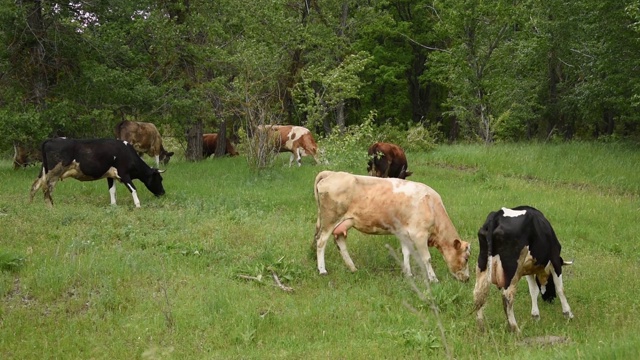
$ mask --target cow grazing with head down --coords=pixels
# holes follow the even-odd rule
[[[545,301],[551,302],[557,295],[560,299],[563,313],[566,318],[574,318],[564,293],[562,275],[562,266],[572,264],[564,261],[560,255],[561,246],[551,225],[541,212],[530,206],[520,206],[512,209],[504,208],[496,212],[491,212],[478,233],[480,249],[477,268],[474,295],[478,324],[484,329],[483,308],[492,283],[502,290],[503,304],[510,330],[520,332],[516,322],[513,307],[517,284],[522,276],[526,277],[529,287],[532,303],[531,315],[536,319],[540,318],[537,298],[540,293]]]
[[[112,205],[116,204],[115,178],[124,184],[131,193],[136,207],[141,207],[136,188],[131,180],[138,179],[156,196],[162,196],[165,192],[162,183],[161,171],[150,167],[140,158],[131,144],[119,140],[111,139],[78,140],[62,138],[46,140],[42,145],[43,166],[40,174],[31,187],[30,197],[31,201],[39,188],[43,187],[45,202],[50,206],[54,205],[51,196],[57,181],[70,177],[83,181],[90,181],[107,178],[108,186]]]
[[[14,154],[13,163],[14,171],[21,167],[26,167],[30,165],[35,165],[36,162],[42,162],[41,153],[36,147],[31,147],[24,144],[18,142],[14,142]]]
[[[132,144],[138,154],[141,156],[146,153],[150,156],[155,158],[156,167],[159,167],[161,162],[166,166],[175,152],[169,152],[163,147],[162,138],[159,132],[154,124],[145,122],[139,122],[124,120],[116,125],[115,130],[116,139],[126,141]]]
[[[215,153],[217,145],[218,135],[217,133],[212,133],[208,134],[203,134],[203,157],[207,158]],[[227,137],[225,147],[225,154],[232,156],[238,156],[238,153],[229,139]]]
[[[332,235],[348,268],[352,271],[357,271],[347,251],[346,242],[347,233],[351,226],[363,233],[375,235],[393,234],[400,240],[403,256],[403,272],[411,277],[410,254],[414,248],[426,267],[428,279],[435,282],[437,278],[431,264],[431,258],[428,247],[436,247],[442,254],[452,275],[460,281],[467,281],[469,277],[468,262],[470,254],[470,243],[461,240],[447,213],[438,193],[425,184],[398,179],[354,175],[343,172],[322,171],[315,179],[314,191],[318,209],[315,238],[319,274],[326,274],[324,252],[328,240]]]
[[[258,130],[267,130],[271,136],[275,139],[279,152],[291,152],[289,166],[291,166],[295,156],[298,166],[301,166],[301,156],[312,155],[317,164],[319,163],[318,152],[318,147],[312,134],[308,129],[301,126],[283,125],[265,125],[259,127]]]
[[[407,171],[407,160],[403,149],[397,145],[391,143],[377,142],[369,147],[368,152],[369,160],[367,170],[369,175],[383,178],[390,177],[404,179],[412,174],[412,172]]]

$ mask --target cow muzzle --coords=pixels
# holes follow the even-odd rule
[[[468,269],[464,270],[463,270],[453,273],[452,273],[456,279],[462,282],[467,282],[469,279],[470,278]]]

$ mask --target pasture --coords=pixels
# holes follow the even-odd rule
[[[46,209],[41,192],[28,204],[29,189],[38,172],[37,166],[14,171],[8,158],[0,161],[0,357],[4,359],[87,358],[102,359],[337,359],[446,358],[447,352],[429,303],[417,295],[427,294],[421,275],[416,278],[417,294],[384,244],[399,251],[399,243],[393,236],[365,236],[352,229],[347,242],[358,271],[350,274],[334,244],[326,250],[327,276],[318,276],[312,246],[317,212],[312,189],[315,175],[324,168],[366,174],[366,160],[358,166],[313,165],[313,159],[304,157],[302,168],[288,167],[289,154],[281,154],[272,169],[254,173],[243,156],[190,163],[174,157],[164,173],[165,197],[156,198],[136,180],[142,208],[135,209],[129,192],[118,183],[117,206],[110,206],[106,181],[84,182],[68,179],[58,184],[53,194],[54,208]],[[640,150],[632,144],[577,143],[541,145],[444,145],[429,153],[407,153],[412,180],[426,183],[440,193],[449,214],[461,237],[472,244],[471,281],[461,284],[450,275],[437,249],[430,248],[439,283],[432,285],[432,298],[437,304],[448,347],[455,359],[525,358],[530,359],[635,359],[640,355]],[[562,256],[575,264],[564,268],[565,293],[576,318],[565,321],[558,300],[551,304],[540,301],[541,320],[532,321],[526,280],[520,282],[515,309],[522,336],[508,332],[499,293],[493,286],[485,313],[488,331],[482,334],[476,327],[472,295],[477,257],[477,231],[491,210],[525,204],[539,208],[551,222],[562,245]],[[272,279],[273,272],[292,292],[283,291]]]

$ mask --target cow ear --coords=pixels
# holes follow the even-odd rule
[[[460,240],[459,239],[455,239],[454,242],[454,247],[456,250],[460,250],[462,246],[462,244]]]
[[[166,155],[169,156],[173,156],[174,154],[174,152],[170,152]]]

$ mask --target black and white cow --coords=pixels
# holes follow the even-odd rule
[[[138,179],[156,196],[162,196],[165,192],[162,183],[161,171],[150,167],[140,158],[131,144],[120,140],[112,139],[100,139],[84,140],[60,138],[45,140],[42,145],[42,152],[43,166],[40,174],[31,187],[30,197],[31,201],[39,188],[43,187],[45,202],[50,206],[54,205],[51,196],[57,181],[70,177],[83,181],[92,181],[107,178],[111,200],[111,204],[116,204],[116,194],[114,178],[125,184],[131,193],[136,207],[140,207],[140,202],[138,198],[136,188],[131,180]]]
[[[510,330],[520,332],[515,319],[513,308],[517,285],[522,276],[526,277],[529,287],[532,303],[531,315],[537,320],[539,317],[537,298],[540,293],[545,301],[551,302],[557,295],[560,299],[563,313],[566,318],[574,318],[564,293],[562,277],[562,266],[572,264],[564,261],[560,255],[561,246],[551,225],[541,212],[530,206],[520,206],[512,209],[504,208],[496,212],[491,212],[478,232],[479,244],[479,252],[474,293],[474,298],[479,326],[484,329],[483,309],[492,283],[502,290],[503,304]]]

